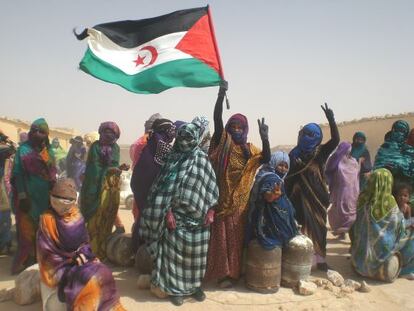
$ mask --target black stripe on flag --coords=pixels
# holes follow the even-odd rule
[[[125,48],[132,48],[159,37],[167,34],[189,30],[198,20],[208,12],[208,7],[202,7],[200,8],[196,8],[176,11],[168,14],[152,18],[133,21],[129,20],[125,21],[111,22],[94,26],[93,28],[102,32],[116,44]]]

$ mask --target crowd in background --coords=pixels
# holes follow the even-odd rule
[[[187,295],[203,302],[205,295],[201,288],[203,280],[215,280],[221,288],[233,287],[242,274],[244,248],[254,240],[265,250],[283,247],[298,234],[304,234],[313,241],[315,266],[324,272],[330,268],[327,256],[327,228],[339,239],[350,237],[351,264],[360,275],[387,281],[392,270],[409,279],[414,279],[414,223],[412,218],[414,174],[414,132],[405,120],[396,121],[387,133],[373,163],[366,145],[367,137],[361,132],[354,133],[353,142],[341,142],[333,111],[325,104],[322,108],[330,127],[330,138],[322,145],[323,135],[319,125],[311,122],[300,129],[296,146],[288,153],[277,151],[271,155],[269,140],[269,131],[264,119],[258,120],[262,150],[248,142],[249,122],[243,114],[235,114],[224,125],[222,117],[225,86],[220,88],[214,111],[214,133],[210,136],[208,119],[196,116],[192,121],[173,121],[154,113],[144,125],[145,131],[130,147],[132,166],[131,190],[134,194],[132,239],[134,252],[144,246],[153,260],[151,284],[167,294],[175,305],[181,305]],[[49,144],[49,126],[43,118],[33,121],[29,133],[21,135],[18,144],[12,143],[4,133],[0,133],[0,175],[1,179],[0,234],[0,251],[9,252],[12,244],[11,217],[15,216],[17,245],[11,270],[14,275],[38,261],[43,284],[59,289],[59,298],[72,308],[76,305],[99,305],[98,309],[122,309],[111,271],[105,266],[107,241],[112,232],[126,232],[118,215],[120,200],[120,174],[131,167],[120,163],[120,151],[117,141],[122,133],[115,122],[102,122],[97,133],[74,137],[67,153],[55,137]]]

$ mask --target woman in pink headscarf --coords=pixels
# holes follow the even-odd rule
[[[326,166],[325,173],[329,187],[331,207],[328,212],[328,218],[333,234],[339,236],[340,239],[344,239],[346,234],[350,229],[356,218],[356,209],[359,192],[359,163],[351,156],[352,145],[347,142],[342,142],[328,160]]]

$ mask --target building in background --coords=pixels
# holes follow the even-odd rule
[[[31,122],[24,121],[17,119],[13,119],[6,117],[0,117],[0,128],[13,142],[17,143],[19,140],[19,134],[22,132],[28,132],[30,129]],[[54,128],[50,127],[49,130],[50,132],[49,137],[51,141],[55,137],[59,138],[60,143],[62,147],[66,150],[68,150],[70,146],[69,140],[80,133],[73,129],[59,128]]]

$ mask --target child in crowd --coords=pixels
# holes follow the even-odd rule
[[[400,210],[404,215],[405,220],[406,219],[410,219],[412,214],[410,203],[410,197],[412,193],[412,188],[409,184],[405,183],[399,183],[395,185],[393,194],[397,202],[398,206]]]

